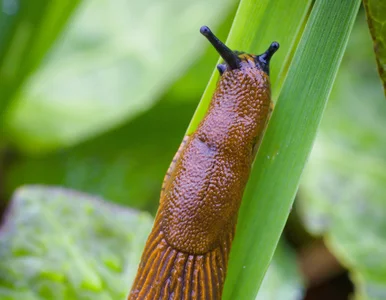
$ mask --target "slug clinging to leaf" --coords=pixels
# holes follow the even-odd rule
[[[152,231],[149,235],[132,289],[128,297],[129,300],[140,299],[221,299],[231,244],[234,236],[239,208],[257,148],[260,142],[272,109],[269,76],[269,61],[280,45],[274,41],[266,52],[258,56],[230,50],[207,27],[203,26],[200,31],[210,42],[225,61],[217,67],[221,76],[207,112],[195,132],[185,137],[166,174],[161,192],[160,203]]]

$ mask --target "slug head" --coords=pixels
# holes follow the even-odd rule
[[[279,44],[276,42],[271,43],[270,47],[262,54],[260,55],[247,54],[242,52],[234,51],[230,49],[215,36],[210,29],[206,26],[202,26],[200,29],[201,34],[205,36],[218,52],[225,62],[224,64],[219,64],[217,67],[221,76],[225,71],[230,70],[240,69],[246,64],[251,67],[255,67],[269,75],[269,64],[270,60],[273,55],[279,48]]]

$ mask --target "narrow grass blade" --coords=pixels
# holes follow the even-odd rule
[[[235,241],[233,243],[229,268],[223,299],[254,299],[272,257],[291,208],[298,186],[301,174],[309,154],[330,92],[338,69],[360,4],[360,0],[321,0],[316,1],[292,62],[263,142],[260,148],[241,208]]]

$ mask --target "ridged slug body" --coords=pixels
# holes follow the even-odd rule
[[[269,77],[269,61],[278,48],[278,43],[274,42],[264,54],[258,56],[232,51],[216,38],[207,26],[203,26],[200,31],[211,43],[226,62],[217,66],[221,76],[206,115],[194,133],[185,137],[166,174],[161,192],[160,203],[152,231],[148,238],[133,286],[128,299],[150,300],[157,299],[220,299],[226,274],[228,257],[236,227],[238,211],[256,151],[265,129],[272,108]]]

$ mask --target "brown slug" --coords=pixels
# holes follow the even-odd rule
[[[280,45],[274,41],[266,52],[258,56],[230,50],[204,25],[200,31],[216,49],[225,62],[217,66],[221,76],[206,114],[194,133],[185,137],[166,174],[161,192],[160,203],[152,231],[148,238],[133,286],[127,299],[207,299],[221,299],[231,244],[234,236],[239,208],[257,148],[260,142],[272,109],[269,76],[269,61]]]

